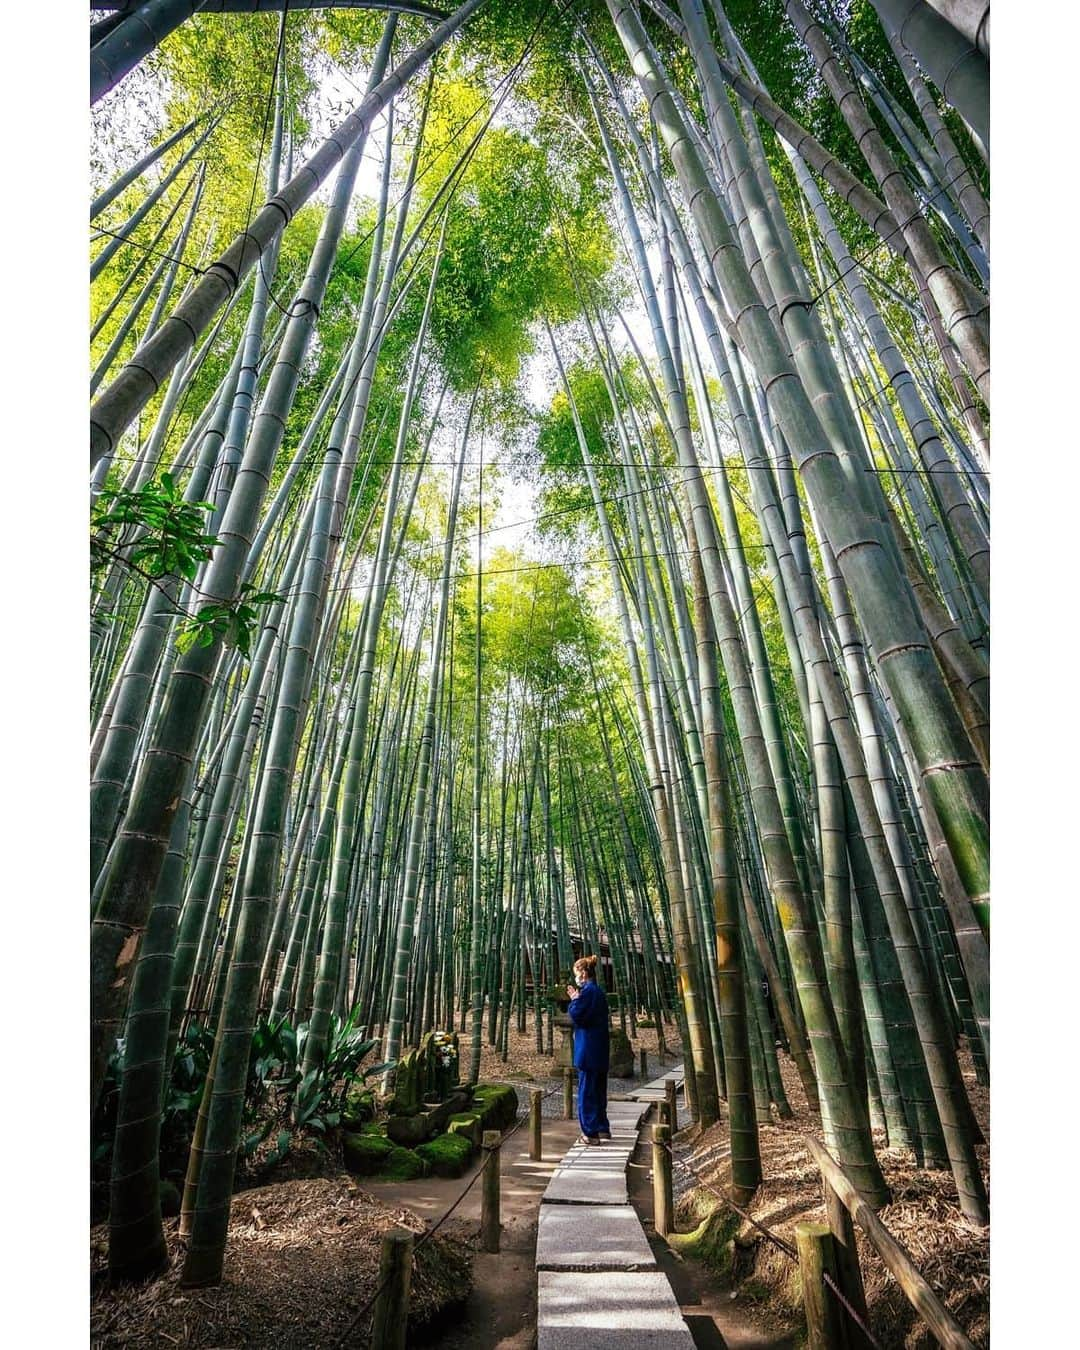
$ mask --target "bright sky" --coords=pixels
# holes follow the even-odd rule
[[[503,548],[519,551],[537,558],[554,557],[550,548],[537,535],[535,519],[541,509],[537,488],[531,481],[502,473],[498,485],[499,502],[493,516],[486,512],[482,554],[486,560],[495,549]],[[330,62],[314,100],[310,149],[341,121],[341,104],[352,106],[362,95],[367,79],[366,72],[346,75],[337,64]],[[536,412],[548,407],[558,386],[558,376],[542,333],[537,333],[537,349],[528,361],[522,377],[528,403]],[[367,141],[357,180],[356,198],[376,198],[379,192],[386,132],[386,114],[378,118]],[[651,355],[654,349],[645,308],[638,303],[626,312],[627,321],[641,350]],[[613,335],[613,342],[619,351],[629,345],[624,334]],[[325,184],[315,199],[328,201],[331,187]],[[498,454],[498,448],[489,444],[485,449],[485,457]],[[658,267],[657,251],[649,249],[650,263]],[[451,448],[448,444],[436,457],[450,458]],[[496,124],[506,119],[497,115]]]

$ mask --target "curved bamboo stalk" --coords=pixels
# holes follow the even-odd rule
[[[989,406],[989,305],[987,299],[945,261],[914,198],[856,90],[841,67],[820,24],[812,18],[800,0],[785,0],[785,10],[797,33],[811,51],[820,72],[898,222],[915,267],[924,278],[949,337],[955,341],[968,372],[985,403]]]
[[[194,118],[185,124],[156,146],[152,148],[133,165],[117,177],[112,184],[95,198],[90,206],[90,223],[148,168],[177,143],[190,134],[200,119]]]
[[[208,692],[222,649],[220,639],[205,646],[196,644],[178,660],[170,677],[165,705],[133,785],[131,801],[92,927],[92,1101],[96,1103],[109,1047],[125,1003],[133,965],[164,857],[172,822],[191,768],[191,750],[201,728]],[[342,230],[348,191],[339,192],[339,209],[326,215],[250,437],[218,534],[220,541],[201,586],[203,601],[230,605],[235,601],[258,516],[285,428],[284,418],[294,398],[301,369]],[[355,145],[349,156],[352,173],[359,165]]]
[[[360,104],[278,192],[259,210],[246,229],[205,272],[199,282],[149,342],[143,344],[91,409],[91,467],[117,445],[121,435],[155,393],[249,271],[295,215],[337,167],[351,147],[364,138],[377,115],[473,14],[482,0],[468,0],[398,64],[393,73],[367,94]]]
[[[933,9],[927,0],[871,0],[886,27],[893,27],[904,45],[920,63],[946,99],[963,117],[982,156],[986,160],[989,150],[989,72],[988,51],[984,52]]]

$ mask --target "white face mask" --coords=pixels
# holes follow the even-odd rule
[[[582,972],[575,972],[575,981],[578,986],[581,987],[587,982],[587,976]]]

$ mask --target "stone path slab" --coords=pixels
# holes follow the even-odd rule
[[[541,1204],[536,1251],[536,1267],[538,1271],[552,1270],[579,1271],[656,1270],[656,1262],[633,1206]]]
[[[622,1167],[601,1164],[588,1166],[583,1162],[559,1167],[551,1177],[543,1197],[544,1202],[576,1205],[627,1205],[628,1197],[625,1163]]]
[[[620,1110],[621,1103],[608,1103],[607,1114],[613,1137],[616,1133],[625,1134],[636,1134],[647,1108],[643,1103],[625,1103],[631,1110]]]
[[[634,1092],[627,1095],[636,1102],[648,1102],[664,1100],[666,1096],[666,1080],[670,1077],[675,1077],[677,1081],[677,1091],[683,1091],[684,1073],[684,1065],[680,1064],[671,1068],[662,1076],[646,1084]]]
[[[622,1129],[617,1135],[613,1130],[611,1139],[602,1140],[597,1144],[587,1144],[574,1142],[566,1152],[576,1154],[581,1153],[597,1159],[602,1159],[618,1154],[629,1155],[635,1149],[637,1138],[637,1130],[632,1134]]]
[[[541,1271],[538,1275],[538,1350],[693,1350],[694,1342],[679,1310],[667,1278],[662,1273],[653,1271],[588,1273]]]
[[[628,1200],[627,1167],[638,1140],[638,1130],[653,1101],[665,1097],[664,1078],[642,1089],[643,1098],[609,1101],[608,1112],[612,1138],[596,1146],[575,1144],[568,1150],[552,1174],[540,1207],[536,1252],[538,1288],[538,1350],[693,1350],[694,1344],[666,1276],[659,1270],[638,1216]]]
[[[640,1104],[632,1101],[608,1101],[608,1112],[609,1118],[616,1117],[629,1120],[640,1119],[642,1112]]]
[[[635,1146],[630,1140],[622,1144],[614,1139],[599,1146],[577,1146],[567,1151],[559,1165],[564,1169],[584,1167],[593,1170],[624,1172]]]

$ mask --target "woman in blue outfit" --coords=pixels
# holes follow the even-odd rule
[[[589,954],[576,961],[573,968],[578,987],[567,986],[570,1001],[568,1012],[575,1029],[573,1063],[579,1074],[578,1091],[578,1115],[582,1133],[581,1142],[596,1146],[604,1139],[610,1140],[610,1126],[606,1113],[610,1039],[607,997],[596,981],[597,956]]]

